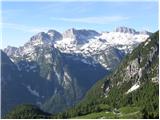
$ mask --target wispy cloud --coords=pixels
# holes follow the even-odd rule
[[[88,17],[74,18],[69,18],[59,17],[61,18],[53,17],[50,19],[59,21],[72,22],[85,23],[89,23],[94,24],[92,23],[97,24],[106,24],[114,22],[120,22],[118,21],[128,20],[129,18],[130,17],[120,16],[98,16],[94,17]]]
[[[4,28],[17,30],[20,31],[26,32],[35,33],[43,31],[46,31],[50,29],[50,27],[43,27],[31,26],[19,24],[13,23],[0,23],[1,27],[2,25],[2,30]]]

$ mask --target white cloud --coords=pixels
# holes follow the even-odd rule
[[[61,18],[53,17],[50,19],[55,20],[56,20],[68,22],[72,22],[85,23],[89,23],[102,24],[106,24],[114,22],[119,22],[120,21],[127,20],[130,18],[123,16],[100,16],[96,17],[88,17],[74,18],[67,18],[59,17]]]

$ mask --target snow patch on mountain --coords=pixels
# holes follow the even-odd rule
[[[80,60],[84,63],[89,64],[91,64],[85,59]]]
[[[127,94],[138,89],[140,86],[140,84],[139,83],[135,83],[126,93]]]
[[[45,58],[48,59],[52,58],[51,54],[47,54],[46,53]]]
[[[72,80],[70,76],[67,72],[68,71],[64,71],[64,73],[63,80],[64,78],[63,83],[64,88],[68,88],[70,85]]]
[[[145,43],[144,46],[147,46],[148,44],[151,40],[152,39],[148,39]]]
[[[57,71],[55,67],[53,67],[54,71],[56,76],[60,83],[61,78],[61,74]]]
[[[107,39],[105,40],[109,43],[107,44],[116,45],[118,44],[119,45],[130,45],[141,42],[145,41],[149,36],[148,35],[136,34],[136,35],[128,33],[111,32],[107,33],[103,33],[100,37],[102,39]]]
[[[109,85],[105,90],[104,96],[107,98],[108,96],[108,94],[110,90]]]
[[[14,63],[15,62],[14,59],[10,58],[10,60]]]
[[[27,88],[30,93],[35,96],[39,97],[40,96],[38,92],[37,91],[32,89],[31,86],[28,85]]]
[[[38,67],[36,65],[32,65],[31,67],[30,65],[30,70],[35,69]]]
[[[111,54],[106,54],[110,52],[110,49],[115,48],[125,53],[125,54],[129,53],[140,43],[145,41],[149,36],[148,34],[141,34],[131,29],[122,28],[125,29],[121,31],[129,31],[127,32],[105,32],[97,34],[93,37],[93,35],[92,33],[92,37],[85,37],[87,38],[82,37],[80,37],[85,39],[85,42],[78,44],[79,39],[76,37],[75,36],[77,35],[75,28],[74,30],[70,30],[66,32],[65,33],[65,37],[60,40],[55,42],[55,47],[61,51],[62,53],[77,54],[81,54],[84,58],[91,57],[96,61],[94,62],[99,63],[107,69],[110,69],[108,64],[106,63],[106,59],[104,58],[109,58]],[[101,55],[105,53],[105,57],[104,55]],[[81,31],[80,33],[83,31],[81,29]],[[136,32],[135,33],[135,34],[132,33]],[[81,34],[77,34],[79,35],[81,35]],[[85,61],[84,61],[84,62],[88,63]],[[71,35],[66,35],[69,34]]]
[[[17,58],[25,56],[27,61],[31,61],[35,59],[36,53],[36,49],[39,48],[39,53],[41,49],[44,45],[49,45],[56,48],[62,52],[63,53],[64,53],[83,56],[81,57],[86,59],[82,59],[81,61],[87,64],[94,64],[98,63],[100,64],[107,69],[112,69],[113,65],[111,62],[113,59],[110,58],[114,58],[115,62],[119,62],[121,59],[121,55],[119,57],[119,54],[126,54],[130,53],[139,43],[143,42],[149,37],[148,32],[138,32],[131,28],[123,27],[118,27],[115,32],[105,32],[99,33],[93,30],[84,30],[86,29],[77,30],[73,28],[66,31],[62,34],[54,30],[49,30],[46,34],[45,32],[41,32],[31,37],[30,41],[28,42],[23,46],[19,48],[9,47],[5,49],[6,53],[13,57],[13,58]],[[45,57],[50,63],[50,58],[53,56],[47,54]],[[87,60],[88,58],[91,58],[95,61],[93,62]],[[117,50],[121,51],[117,55]],[[110,53],[111,51],[112,49],[112,53]]]

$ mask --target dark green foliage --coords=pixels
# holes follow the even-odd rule
[[[42,111],[37,107],[33,105],[20,105],[15,108],[9,113],[5,116],[5,118],[10,119],[37,119],[44,118],[42,119],[50,118],[50,114],[46,113]]]

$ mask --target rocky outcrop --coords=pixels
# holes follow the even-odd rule
[[[137,33],[135,29],[124,27],[119,27],[117,28],[116,28],[115,32],[128,33],[132,34],[136,34]]]
[[[83,29],[81,30],[77,30],[73,28],[71,29],[69,29],[63,33],[63,38],[66,39],[64,38],[70,39],[74,42],[72,43],[79,44],[83,44],[89,41],[87,40],[96,36],[101,35],[99,33],[93,30],[87,30]]]
[[[61,40],[62,38],[61,32],[60,34],[58,31],[54,30],[48,30],[47,34],[49,35],[51,40],[54,42],[58,40]]]
[[[111,83],[106,85],[104,92],[106,97],[108,93],[107,91],[113,90],[111,89],[116,86],[120,88],[125,85],[130,86],[130,90],[128,90],[129,92],[126,91],[126,93],[130,93],[130,92],[135,89],[135,90],[144,85],[146,81],[150,81],[155,83],[158,84],[158,68],[159,52],[159,48],[158,31],[144,42],[140,44],[137,48],[135,48],[131,54],[126,57],[118,68],[113,74],[113,75],[108,78],[106,82],[111,81]],[[113,86],[109,88],[109,86]]]

